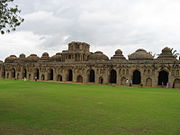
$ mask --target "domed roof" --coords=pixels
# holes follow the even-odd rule
[[[12,63],[16,61],[17,59],[18,58],[14,55],[11,55],[5,59],[5,62],[8,63]]]
[[[39,58],[36,54],[32,54],[26,58],[26,61],[29,62],[36,62],[40,59]]]
[[[43,61],[47,61],[49,58],[49,54],[46,52],[44,52],[41,57],[40,60]]]
[[[91,60],[98,61],[96,60],[101,61],[106,61],[110,59],[104,54],[102,53],[104,52],[99,51],[95,51],[97,52],[93,53],[88,56],[88,60]]]
[[[111,60],[126,60],[126,59],[123,55],[121,50],[119,49],[118,48],[115,52],[115,54],[112,58],[111,56]]]
[[[62,61],[62,57],[61,53],[56,53],[56,55],[52,56],[50,59],[50,61]]]
[[[122,51],[119,49],[118,48],[115,52],[115,55],[122,55]]]
[[[176,58],[177,57],[173,56],[172,49],[171,49],[167,47],[165,47],[162,51],[162,52],[157,59],[160,60],[160,59],[163,60],[176,60]]]
[[[135,50],[137,51],[128,56],[129,58],[129,60],[153,60],[154,57],[149,53],[145,50],[143,49],[137,49],[139,50]]]
[[[41,57],[42,58],[43,57],[47,57],[45,58],[49,57],[49,54],[47,52],[44,52]]]
[[[27,56],[25,54],[21,54],[20,53],[19,58],[25,58]]]

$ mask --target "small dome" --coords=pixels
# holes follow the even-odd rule
[[[5,62],[8,63],[12,63],[16,61],[17,59],[18,58],[14,55],[11,55],[5,59]]]
[[[27,56],[25,54],[21,54],[20,53],[19,58],[25,58]]]
[[[176,60],[176,58],[173,54],[172,51],[173,50],[167,47],[165,47],[162,51],[162,52],[157,59],[160,60],[158,59],[165,60]]]
[[[123,56],[123,52],[119,49],[115,51],[115,54],[112,58],[111,56],[111,60],[125,60],[127,59]]]
[[[119,49],[118,48],[115,52],[115,55],[122,55],[122,51]]]
[[[39,58],[36,54],[31,54],[31,55],[27,57],[26,61],[29,62],[36,62],[40,59]]]
[[[104,52],[98,51],[94,53],[93,53],[88,56],[88,60],[91,60],[98,61],[96,60],[101,61],[106,61],[110,59],[104,54],[102,53]]]
[[[52,56],[50,59],[50,61],[62,61],[62,57],[61,53],[56,53],[56,55]]]
[[[137,49],[139,50],[135,50],[137,51],[128,56],[129,58],[129,60],[153,60],[154,57],[149,53],[145,50],[143,49]]]
[[[43,58],[48,58],[49,56],[50,55],[46,52],[44,52],[41,57],[41,58],[45,57]]]

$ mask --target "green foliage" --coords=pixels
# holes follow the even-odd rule
[[[4,34],[5,32],[10,33],[8,32],[16,30],[16,27],[20,26],[20,24],[25,20],[23,19],[19,16],[20,11],[21,12],[18,8],[18,6],[13,4],[13,1],[15,0],[0,0],[0,30],[1,34]]]
[[[148,88],[129,87],[109,86],[102,85],[74,84],[53,83],[47,82],[36,82],[12,80],[0,80],[0,134],[5,135],[180,135],[180,90],[176,89]]]

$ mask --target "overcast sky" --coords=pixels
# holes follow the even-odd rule
[[[115,50],[120,49],[122,50],[126,57],[135,51],[139,48],[144,48],[149,52],[153,52],[159,54],[163,48],[167,46],[175,49],[180,53],[180,0],[15,0],[21,10],[22,10],[21,15],[26,21],[18,28],[16,32],[11,32],[10,34],[0,35],[0,59],[2,60],[11,54],[19,56],[20,52],[29,55],[34,52],[40,56],[45,51],[52,55],[63,50],[67,49],[67,44],[72,41],[82,41],[90,44],[92,52],[99,50],[103,52],[110,57],[114,54]]]

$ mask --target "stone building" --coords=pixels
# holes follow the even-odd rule
[[[164,48],[158,58],[155,59],[150,53],[143,49],[139,49],[135,52],[129,55],[127,60],[123,55],[123,53],[120,49],[116,50],[114,55],[109,59],[102,51],[97,51],[93,53],[89,51],[90,45],[86,43],[82,42],[72,42],[68,44],[68,50],[65,50],[51,57],[49,55],[47,52],[43,53],[41,57],[39,57],[35,54],[32,54],[26,58],[25,54],[20,54],[19,57],[12,55],[6,58],[4,62],[0,61],[0,78],[15,79],[21,79],[25,78],[29,80],[34,80],[36,77],[38,80],[65,81],[87,83],[113,84],[122,85],[126,85],[127,80],[134,85],[141,85],[149,87],[159,87],[168,83],[170,84],[170,87],[176,88],[180,88],[180,60],[177,60],[173,54],[170,48]]]

